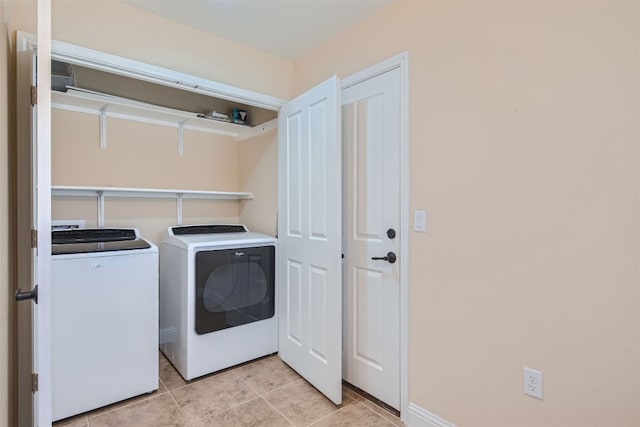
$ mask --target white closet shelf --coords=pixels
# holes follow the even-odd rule
[[[251,132],[252,127],[213,119],[199,117],[196,113],[172,109],[114,96],[70,89],[66,92],[52,91],[52,107],[67,110],[127,119],[164,125],[169,126],[225,135],[241,138],[245,132]]]
[[[55,185],[51,187],[52,196],[96,197],[100,196],[107,197],[136,198],[174,198],[191,199],[214,200],[249,200],[254,198],[253,193],[241,192],[201,191],[194,190],[160,189],[127,188],[107,187],[64,186]]]

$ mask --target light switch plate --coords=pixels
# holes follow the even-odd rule
[[[416,210],[414,214],[414,231],[419,232],[426,232],[426,212],[424,211],[420,211]]]

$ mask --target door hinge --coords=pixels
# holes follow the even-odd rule
[[[32,373],[32,393],[34,393],[38,391],[38,374],[36,373]]]
[[[31,95],[30,93],[31,99],[31,105],[34,106],[37,104],[37,87],[32,85],[31,88]]]
[[[37,230],[33,230],[32,228],[31,233],[31,247],[32,249],[36,249],[38,246],[38,234]]]

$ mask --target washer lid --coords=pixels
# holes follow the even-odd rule
[[[85,253],[143,249],[147,249],[152,246],[139,236],[137,230],[133,229],[114,229],[98,228],[96,229],[82,229],[60,230],[52,231],[52,255]]]

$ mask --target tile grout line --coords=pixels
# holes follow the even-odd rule
[[[354,402],[357,402],[363,400],[363,396],[359,395],[360,394],[355,393],[348,389],[349,388],[344,387],[343,390],[343,395],[349,396],[350,397],[354,399]],[[345,393],[344,391],[345,389],[348,390],[348,393]]]
[[[347,407],[345,406],[346,407],[339,408],[336,410],[312,422],[305,427],[308,427],[312,426],[314,425],[335,414]],[[346,405],[349,406],[351,405]]]
[[[309,427],[318,423],[326,418],[339,412],[347,407],[355,404],[359,402],[359,399],[353,399],[355,400],[351,403],[346,405],[342,403],[343,407],[337,408],[333,411],[312,422],[305,427]],[[334,403],[330,401],[333,405],[335,405]],[[325,397],[326,399],[326,396],[322,396]]]
[[[273,392],[277,390],[279,390],[295,382],[302,379],[297,372],[293,371],[297,378],[296,378],[291,381],[277,387],[273,389],[266,391],[263,393],[261,393],[249,384],[243,379],[235,372],[237,368],[238,369],[242,367],[242,366],[230,370],[240,379],[240,380],[255,392],[261,397],[265,397],[264,396]],[[247,365],[242,365],[245,366]]]
[[[145,397],[122,406],[116,407],[93,416],[89,416],[90,413],[97,410],[103,409],[104,407],[97,408],[89,411],[82,414],[86,421],[88,427],[90,427],[91,423],[91,418],[96,418],[101,416],[107,414],[111,413],[120,409],[124,409],[137,403],[140,403],[161,395],[165,392],[157,392],[160,390],[160,386],[155,392],[150,393]],[[168,388],[164,384],[160,378],[158,378],[160,383],[164,386],[168,393],[169,392]],[[134,399],[145,395],[143,394],[131,397],[130,399]],[[115,405],[123,401],[112,403]]]
[[[181,413],[189,423],[191,421],[182,408],[178,403],[172,393],[175,390],[179,390],[196,383],[186,383],[183,385],[172,390],[169,389],[159,375],[159,388],[153,392],[136,396],[134,396],[125,400],[140,398],[139,400],[136,400],[123,405],[106,410],[98,414],[91,416],[89,414],[94,411],[105,408],[103,407],[94,409],[83,414],[87,423],[87,427],[91,427],[91,418],[97,418],[107,414],[110,414],[116,411],[127,408],[136,404],[141,403],[162,395],[166,392],[170,396],[172,400],[178,407]],[[255,399],[253,398],[232,407],[234,408]],[[250,388],[260,397],[262,396],[247,384],[245,384]],[[164,386],[165,392],[161,392],[160,384]],[[225,411],[232,408],[228,408],[217,412],[214,415]],[[234,373],[244,384],[244,381],[234,372]],[[123,402],[123,401],[113,403],[113,405],[116,405]],[[180,375],[178,371],[176,369],[176,374]],[[175,370],[176,367],[170,366]],[[219,375],[223,375],[226,373],[218,374]],[[229,372],[233,372],[232,368]],[[171,364],[168,360],[167,363]]]
[[[347,405],[345,405],[341,408],[337,408],[333,411],[332,411],[325,415],[310,423],[305,425],[305,427],[308,427],[313,425],[338,412],[339,412],[348,406],[354,405],[354,404],[358,402],[358,399],[353,399],[353,402]],[[309,384],[309,382],[302,377],[298,378]],[[326,399],[329,400],[326,396],[322,396]],[[335,405],[336,404],[330,401],[331,404]],[[277,408],[274,407],[275,410],[279,412]],[[289,420],[285,415],[285,419]],[[295,423],[291,424],[295,425]],[[277,390],[276,388],[274,391]],[[281,388],[285,386],[280,387]],[[268,400],[267,403],[269,403]],[[284,414],[281,415],[284,416]]]
[[[287,416],[280,411],[270,402],[262,396],[260,396],[265,402],[279,414],[288,422],[293,426],[296,426],[296,424],[290,420]]]
[[[290,420],[264,397],[266,395],[281,389],[295,382],[299,381],[303,381],[308,384],[308,382],[296,372],[294,371],[297,377],[297,378],[290,382],[274,389],[264,393],[264,395],[260,395],[270,406],[280,414],[288,421],[294,426],[297,425]],[[338,408],[322,417],[305,426],[310,426],[320,421],[325,418],[338,412],[346,407],[354,404],[360,401],[363,397],[358,394],[354,392],[355,396],[350,396],[353,398],[353,402],[340,408]]]
[[[370,411],[377,415],[377,416],[381,418],[391,425],[391,426],[396,427],[396,424],[392,422],[388,419],[382,416],[382,414],[377,413],[377,412],[370,408],[366,405],[362,405]],[[377,405],[376,406],[384,410],[385,409],[381,407]],[[375,403],[373,404],[375,405]]]
[[[389,420],[385,418],[380,414],[375,411],[371,408],[366,405],[363,404],[362,406],[366,408],[369,411],[374,414],[378,417],[381,418],[389,424],[394,427],[396,427],[396,425]]]
[[[293,426],[297,425],[289,419],[280,411],[265,398],[264,396],[270,393],[285,387],[290,384],[301,379],[297,373],[295,374],[299,377],[290,382],[274,389],[266,392],[262,394],[260,393],[254,388],[239,376],[235,371],[237,368],[232,369],[232,371],[242,382],[250,388],[265,402],[272,408],[288,422]]]
[[[354,400],[354,402],[344,406],[329,414],[328,414],[306,426],[307,427],[311,427],[319,423],[325,419],[337,413],[342,411],[351,406],[361,404],[359,405],[363,407],[392,426],[393,427],[398,427],[389,420],[385,418],[380,414],[377,413],[373,410],[365,405],[362,400]]]
[[[230,371],[233,372],[239,380],[253,391],[255,392],[258,397],[242,403],[238,405],[234,406],[234,408],[239,406],[252,400],[256,400],[258,398],[262,399],[264,401],[281,415],[289,422],[292,422],[285,416],[279,411],[264,398],[264,395],[260,393],[253,387],[240,377],[235,371],[235,368]],[[270,391],[265,393],[265,394],[270,393]],[[292,423],[290,424],[294,425],[296,424]],[[228,408],[231,409],[233,408]]]
[[[122,409],[127,408],[138,403],[146,402],[146,401],[161,395],[165,393],[160,393],[154,392],[141,394],[130,398],[123,401],[116,402],[111,405],[117,405],[127,400],[131,400],[139,398],[139,400],[132,401],[126,404],[106,410],[98,414],[91,416],[89,414],[94,411],[100,410],[106,407],[101,407],[90,411],[85,414],[89,420],[92,418],[96,418],[113,412]]]
[[[259,393],[250,386],[243,381],[233,370],[229,370],[228,373],[232,373],[245,385],[252,391],[256,394],[256,396],[224,409],[222,409],[209,415],[192,420],[194,421],[203,421],[211,417],[216,416],[222,413],[238,407],[252,401],[263,397]],[[186,384],[186,385],[173,390],[179,390],[188,386],[192,384]],[[174,400],[183,413],[182,409],[173,396],[171,395]],[[192,421],[184,414],[188,422]]]
[[[84,413],[87,419],[87,423],[88,427],[90,427],[91,423],[91,418],[95,418],[115,411],[121,409],[126,408],[135,404],[143,402],[155,397],[164,394],[159,391],[161,389],[159,384],[162,384],[169,393],[168,389],[158,374],[159,387],[155,392],[147,393],[147,396],[119,407],[114,408],[105,411],[99,414],[92,416],[94,417],[89,416],[90,412],[104,408],[96,408],[95,410]],[[131,397],[130,399],[134,399],[145,395],[142,394],[140,395]],[[158,364],[158,370],[160,370],[160,361]],[[115,402],[114,405],[122,402]]]
[[[390,410],[386,407],[380,404],[381,401],[368,394],[362,390],[358,389],[357,390],[349,387],[344,386],[344,388],[357,396],[359,401],[363,402],[364,406],[366,406],[371,410],[396,425],[395,420],[396,419],[402,423],[400,415],[397,415]],[[384,413],[376,412],[376,410],[372,408],[372,406],[378,409]],[[394,420],[387,418],[384,414],[388,415],[390,417],[394,418]]]
[[[216,377],[217,376],[221,376],[229,374],[231,371],[215,373],[210,374],[201,376],[196,378],[192,380],[187,380],[191,382],[188,382],[183,378],[181,374],[176,370],[176,374],[180,375],[181,380],[185,382],[186,383],[177,387],[174,388],[170,391],[174,391],[182,389],[191,385],[193,385],[205,380]]]
[[[261,397],[262,395],[253,387],[249,384],[235,372],[235,369],[233,369],[229,372],[231,372],[246,386],[259,396]]]
[[[262,397],[262,395],[250,385],[241,378],[235,371],[235,369],[233,369],[229,372],[232,372],[238,380],[256,394],[257,397]],[[232,407],[234,408],[255,399],[256,398],[253,398]]]
[[[293,384],[297,382],[307,382],[297,372],[293,371],[294,377],[284,384],[272,389],[266,389],[262,394],[246,380],[241,377],[238,370],[247,365],[243,365],[240,367],[235,367],[228,370],[228,372],[212,375],[208,378],[213,378],[217,376],[221,377],[227,374],[233,373],[233,377],[238,380],[250,390],[254,393],[254,397],[245,400],[227,408],[218,411],[207,416],[191,419],[187,415],[183,408],[177,401],[173,393],[175,391],[181,390],[200,381],[186,383],[173,389],[169,389],[163,380],[159,378],[160,390],[163,386],[171,399],[176,405],[187,423],[202,421],[236,408],[259,398],[264,402],[291,425],[296,426],[287,416],[266,399],[266,396]],[[366,399],[361,395],[355,391],[343,386],[346,390],[345,395],[354,401],[341,408],[337,408],[324,416],[306,425],[312,426],[333,415],[345,408]],[[163,391],[155,394],[151,394],[135,402],[97,414],[93,418],[108,414],[118,410],[127,408],[137,403],[141,403],[162,395]],[[395,425],[382,415],[376,412],[373,408],[367,407],[367,409],[386,422]],[[92,424],[88,412],[85,416],[88,427]],[[375,402],[370,402],[376,407]]]
[[[389,411],[385,408],[378,405],[376,403],[364,398],[361,402],[371,410],[397,426],[395,422],[396,419],[402,423],[401,417],[394,414]],[[382,412],[377,412],[372,406],[379,409]],[[385,417],[385,414],[393,418],[393,420],[389,418]]]
[[[179,404],[175,398],[172,393],[172,391],[167,388],[167,393],[178,408],[180,412],[183,416],[187,423],[190,423],[191,420],[187,416],[180,404]]]
[[[208,418],[216,415],[224,411],[224,410],[219,411],[207,416],[202,417],[193,419],[193,420],[189,417],[186,414],[182,407],[177,401],[173,395],[173,391],[181,390],[191,385],[195,384],[200,381],[198,381],[191,383],[186,383],[182,386],[175,388],[172,390],[167,390],[171,398],[177,406],[179,410],[185,419],[189,424],[195,421],[203,421]],[[202,378],[203,381],[206,378]],[[179,377],[183,379],[182,376]]]
[[[258,395],[258,396],[230,407],[228,408],[222,409],[209,415],[191,420],[187,419],[189,422],[194,421],[204,421],[208,419],[219,415],[223,413],[236,408],[250,402],[261,398],[262,397]]]
[[[166,385],[159,376],[158,378],[159,382],[164,388],[167,392],[169,391],[168,387]]]
[[[294,383],[295,382],[302,380],[306,382],[303,377],[300,377],[299,374],[296,373],[297,376],[298,374],[298,378],[295,379],[290,382],[289,382],[278,387],[268,391],[269,392],[265,392],[264,395],[269,394],[276,391],[281,389]]]

